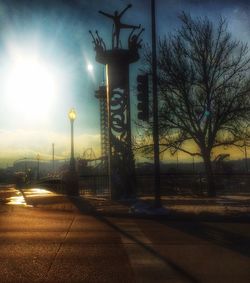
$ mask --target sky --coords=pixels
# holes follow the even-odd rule
[[[141,24],[145,29],[143,37],[144,43],[150,43],[150,0],[94,0],[90,1],[80,0],[0,0],[0,148],[0,167],[11,165],[12,161],[22,158],[35,158],[38,153],[42,159],[51,159],[52,143],[55,143],[55,152],[56,158],[69,158],[70,146],[70,125],[68,115],[70,108],[75,107],[77,115],[75,122],[75,140],[76,156],[80,156],[88,148],[92,147],[98,157],[100,153],[100,136],[99,109],[98,100],[94,97],[94,93],[103,80],[103,66],[96,62],[89,30],[98,30],[109,48],[111,41],[112,22],[98,13],[98,9],[112,14],[115,10],[120,11],[131,3],[132,7],[122,18],[123,22],[136,25]],[[248,1],[220,0],[201,1],[195,0],[156,0],[157,36],[163,36],[175,31],[180,24],[178,16],[182,11],[188,12],[193,16],[205,16],[216,22],[221,15],[228,20],[228,27],[234,37],[245,42],[250,42],[250,5]],[[130,87],[133,124],[136,116],[136,76],[141,66],[141,61],[131,66]],[[93,64],[92,73],[87,70],[88,64]],[[121,38],[126,39],[127,34],[123,31]]]

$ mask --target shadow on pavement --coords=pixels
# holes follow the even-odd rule
[[[250,237],[238,234],[224,229],[216,226],[212,226],[212,223],[208,224],[196,221],[180,222],[175,223],[171,221],[167,222],[163,220],[159,220],[160,223],[172,228],[176,229],[180,231],[210,242],[217,245],[231,250],[239,253],[245,256],[250,257]]]
[[[85,200],[80,197],[69,197],[70,201],[78,208],[81,213],[88,213],[92,215],[98,220],[104,223],[115,230],[116,232],[120,233],[124,236],[131,240],[136,244],[140,246],[146,250],[148,252],[163,262],[168,265],[182,276],[191,282],[197,283],[199,282],[195,277],[194,279],[193,275],[188,272],[174,262],[168,259],[161,255],[151,247],[150,246],[145,244],[127,232],[116,225],[96,211],[95,207],[90,204],[89,202]]]

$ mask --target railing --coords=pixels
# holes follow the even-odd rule
[[[48,178],[42,178],[44,179],[40,179],[40,180],[30,184],[31,187],[33,187],[35,186],[51,190],[57,193],[64,194],[66,193],[66,188],[64,184],[61,179],[57,178],[56,179]]]
[[[171,174],[167,173],[165,174],[161,174],[161,194],[164,195],[191,194],[202,195],[207,192],[207,182],[204,174],[192,174],[194,173],[187,174],[173,173]],[[217,192],[222,194],[231,193],[250,193],[250,174],[215,174],[215,181],[217,188]],[[110,193],[108,183],[108,175],[102,174],[79,176],[79,191],[80,195],[92,195],[104,197],[108,197]],[[149,195],[154,195],[154,178],[153,174],[137,174],[136,179],[136,192],[138,196]],[[66,186],[62,181],[53,183],[48,181],[43,183],[42,186],[52,189],[59,193],[66,193]]]
[[[90,194],[99,196],[108,197],[109,195],[108,175],[104,174],[98,174],[96,175],[88,175],[80,176],[79,181],[79,191],[80,195],[85,195]]]
[[[193,194],[202,195],[207,192],[207,182],[206,178],[204,174],[192,174],[194,173],[186,174],[175,173],[173,174],[161,174],[161,194]],[[215,174],[215,181],[217,192],[222,193],[250,193],[250,174]],[[154,189],[153,184],[154,180],[152,175],[137,175],[137,191],[138,195],[145,195],[154,193]]]
[[[178,194],[194,194],[201,195],[206,194],[207,190],[207,182],[204,174],[196,174],[192,173],[188,174],[173,173],[171,174],[167,173],[165,174],[161,174],[161,191],[162,195],[166,195],[171,194],[175,195]],[[218,193],[250,193],[250,174],[239,174],[215,174],[215,181]],[[80,192],[83,196],[85,194],[102,195],[109,195],[108,184],[108,175],[90,175],[81,177],[80,182]],[[137,195],[154,195],[154,178],[153,174],[137,174],[136,179]]]

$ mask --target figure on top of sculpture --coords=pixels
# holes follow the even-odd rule
[[[123,29],[138,29],[142,26],[138,26],[121,23],[121,18],[126,11],[133,6],[130,3],[122,12],[118,13],[117,9],[112,16],[112,14],[109,14],[102,11],[99,11],[99,13],[104,15],[105,16],[110,18],[113,19],[114,25],[114,32],[112,36],[113,47],[115,48],[119,48],[119,44],[120,30]],[[115,40],[115,47],[114,44],[114,38]]]
[[[133,51],[133,50],[137,50],[142,47],[141,46],[142,39],[139,40],[139,38],[142,33],[145,29],[143,28],[138,32],[140,33],[134,34],[134,33],[136,29],[133,29],[130,34],[128,38],[128,45],[129,49]]]
[[[106,46],[103,40],[99,35],[97,29],[96,32],[96,38],[93,34],[92,31],[89,30],[89,32],[93,40],[93,44],[95,45],[95,51],[100,52],[102,52],[106,50]]]

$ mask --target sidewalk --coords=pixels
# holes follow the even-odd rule
[[[69,197],[40,189],[25,189],[21,192],[10,187],[5,189],[0,189],[0,217],[1,254],[0,263],[1,267],[0,282],[124,282],[204,282],[208,283],[217,282],[249,282],[250,275],[249,264],[250,260],[249,196],[220,196],[214,199],[182,196],[163,197],[162,201],[165,208],[166,215],[153,214],[154,210],[149,207],[153,204],[153,197],[143,198],[137,201],[133,200],[113,201],[89,196]],[[9,206],[10,201],[16,199],[18,204],[13,201]],[[23,196],[23,201],[18,201]]]

